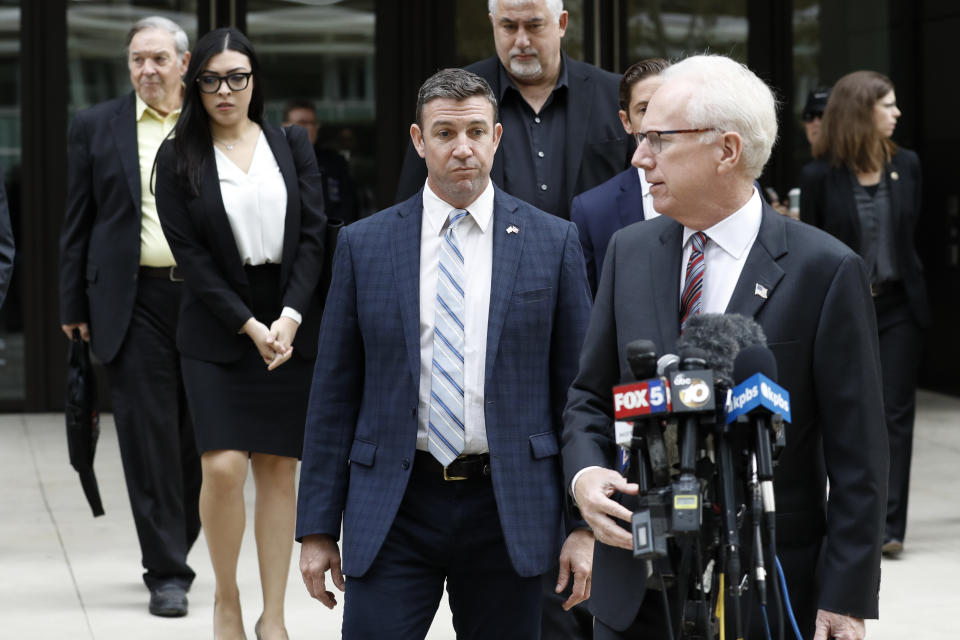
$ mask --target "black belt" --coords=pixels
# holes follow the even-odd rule
[[[438,479],[447,481],[470,480],[489,480],[491,474],[489,454],[463,455],[452,461],[446,468],[429,452],[417,450],[414,463],[414,471]]]
[[[870,288],[871,294],[874,298],[892,294],[902,293],[905,290],[902,281],[896,280],[889,280],[887,281],[879,282],[870,284]]]
[[[175,264],[174,266],[162,267],[140,266],[138,275],[142,278],[147,278],[162,279],[177,282],[182,282],[184,278],[181,270]]]

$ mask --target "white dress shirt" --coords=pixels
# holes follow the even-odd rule
[[[642,202],[643,206],[644,220],[650,220],[660,215],[656,210],[654,206],[654,199],[650,192],[650,186],[645,177],[645,171],[641,168],[637,168],[642,192]]]
[[[703,230],[707,237],[704,253],[704,274],[701,313],[724,313],[731,298],[747,258],[759,231],[762,215],[762,202],[755,187],[751,196],[743,207],[708,229]],[[680,289],[677,308],[679,310],[691,248],[690,238],[697,231],[684,226],[683,241],[683,253]]]
[[[214,146],[216,163],[224,207],[243,265],[281,264],[283,256],[283,243],[287,202],[287,192],[283,176],[265,136],[261,130],[256,144],[251,164],[247,172],[243,171],[218,148]],[[299,324],[302,319],[301,312],[285,306],[281,315],[289,317]]]
[[[470,213],[457,226],[456,233],[464,259],[464,356],[464,392],[465,454],[476,454],[488,451],[485,427],[484,400],[485,363],[493,252],[492,225],[494,193],[492,182],[488,182],[487,187],[477,199],[465,209]],[[449,215],[453,207],[442,200],[426,184],[424,188],[420,246],[420,369],[417,448],[428,452],[428,434],[437,284],[441,239],[446,230]]]

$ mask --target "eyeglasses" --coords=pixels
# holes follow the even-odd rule
[[[238,92],[247,88],[252,72],[236,72],[225,76],[220,76],[213,74],[205,74],[198,77],[196,81],[201,92],[209,94],[216,94],[220,89],[224,81],[231,91]]]
[[[810,123],[818,119],[822,119],[824,113],[805,112],[802,117],[804,122]]]
[[[684,129],[678,130],[656,131],[638,132],[634,134],[637,142],[637,147],[646,139],[652,154],[659,154],[662,149],[662,136],[667,135],[689,133],[701,133],[713,131],[717,131],[717,128],[699,128],[695,129]]]

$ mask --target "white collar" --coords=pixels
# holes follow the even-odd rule
[[[762,204],[758,191],[753,186],[753,193],[745,205],[719,222],[707,229],[703,230],[706,236],[733,258],[739,260],[751,246],[759,231],[762,215]],[[685,247],[689,238],[698,231],[684,226],[683,245]]]
[[[439,197],[430,187],[426,181],[423,192],[423,220],[432,232],[439,235],[444,231],[450,212],[454,207]],[[491,221],[493,213],[494,190],[492,181],[488,180],[487,185],[482,193],[464,209],[468,211],[481,232],[485,232]]]

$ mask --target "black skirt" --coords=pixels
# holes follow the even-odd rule
[[[236,450],[300,458],[302,453],[305,418],[314,362],[295,355],[275,370],[269,371],[252,340],[245,337],[250,345],[242,358],[233,363],[217,363],[181,356],[182,371],[198,449],[201,453],[212,450]],[[279,285],[279,265],[264,265],[245,268],[251,287],[254,318],[268,326],[279,317],[282,307]]]

